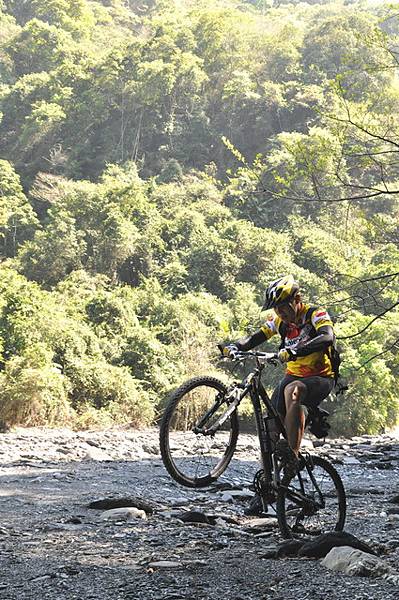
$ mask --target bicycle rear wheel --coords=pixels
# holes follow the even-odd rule
[[[342,481],[337,471],[327,460],[317,456],[312,456],[304,459],[305,464],[298,474],[287,487],[281,485],[278,490],[276,507],[279,526],[282,536],[287,539],[303,535],[317,535],[333,531],[343,531],[346,515],[346,497]]]
[[[179,483],[188,487],[205,487],[217,480],[227,467],[233,455],[236,446],[238,434],[238,413],[234,411],[221,427],[212,436],[194,432],[194,428],[207,429],[219,418],[228,407],[225,397],[227,390],[224,384],[214,377],[198,377],[190,380],[173,392],[166,409],[160,427],[160,449],[163,462],[170,475]]]

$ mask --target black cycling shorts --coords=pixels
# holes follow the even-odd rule
[[[284,395],[284,389],[290,382],[299,381],[305,385],[307,389],[307,393],[306,398],[300,403],[311,409],[316,407],[327,397],[334,387],[334,379],[330,377],[311,376],[302,378],[291,375],[286,375],[273,392],[271,399],[272,404],[277,410],[281,416],[285,416],[286,411]]]

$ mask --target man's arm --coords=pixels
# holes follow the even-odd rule
[[[318,335],[302,345],[298,346],[295,350],[295,355],[299,357],[302,356],[306,356],[315,352],[321,351],[332,345],[334,341],[334,334],[332,326],[327,325],[323,325],[317,329]]]
[[[267,338],[263,330],[259,330],[250,336],[243,338],[233,343],[237,346],[238,350],[246,351],[250,350],[264,342]]]

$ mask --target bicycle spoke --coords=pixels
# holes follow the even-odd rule
[[[280,490],[279,495],[278,509],[280,513],[280,526],[284,535],[288,537],[293,534],[302,535],[318,535],[325,532],[342,529],[344,523],[346,508],[345,495],[341,481],[335,469],[327,461],[315,456],[312,460],[312,466],[304,469],[292,480],[287,488]]]
[[[191,487],[199,487],[208,485],[218,477],[226,468],[234,451],[238,432],[238,423],[236,413],[232,414],[212,435],[205,434],[218,420],[227,409],[228,405],[224,400],[225,389],[222,383],[212,378],[199,378],[190,381],[185,385],[178,389],[172,397],[161,426],[161,450],[165,465],[169,472],[178,482]]]

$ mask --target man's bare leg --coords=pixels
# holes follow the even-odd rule
[[[287,441],[297,457],[299,452],[303,436],[305,424],[305,414],[303,408],[301,407],[301,403],[305,398],[307,393],[307,389],[305,385],[299,381],[294,381],[286,386],[284,390],[285,403],[286,407],[286,414],[284,422],[287,434]]]

